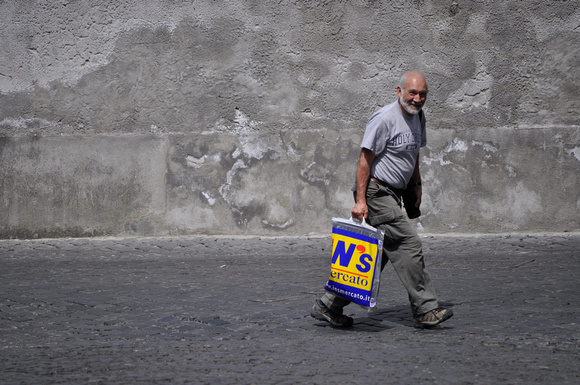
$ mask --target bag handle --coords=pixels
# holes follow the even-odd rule
[[[368,228],[375,229],[374,227],[367,223],[363,215],[362,221],[357,219],[356,219],[351,216],[349,220],[352,223],[359,225],[361,225]]]

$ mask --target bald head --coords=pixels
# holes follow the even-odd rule
[[[427,89],[427,85],[426,80],[423,74],[417,71],[409,71],[403,75],[400,81],[399,86],[403,89],[408,89],[408,87],[413,85],[417,83],[421,83],[423,84],[425,89]]]

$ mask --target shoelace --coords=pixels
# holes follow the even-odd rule
[[[421,316],[420,318],[422,318],[428,314],[430,313],[438,320],[442,319],[442,317],[439,317],[437,314],[443,310],[441,308],[437,308],[430,311],[429,311]]]

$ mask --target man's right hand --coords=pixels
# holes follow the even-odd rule
[[[364,218],[366,219],[368,216],[368,208],[366,204],[366,202],[360,202],[360,201],[355,204],[351,212],[351,217],[360,221]]]

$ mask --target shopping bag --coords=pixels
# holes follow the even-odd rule
[[[375,307],[380,285],[381,260],[384,232],[369,225],[364,220],[360,222],[352,219],[343,219],[333,218],[332,239],[332,255],[330,276],[325,286],[325,290],[356,303],[368,309]]]

